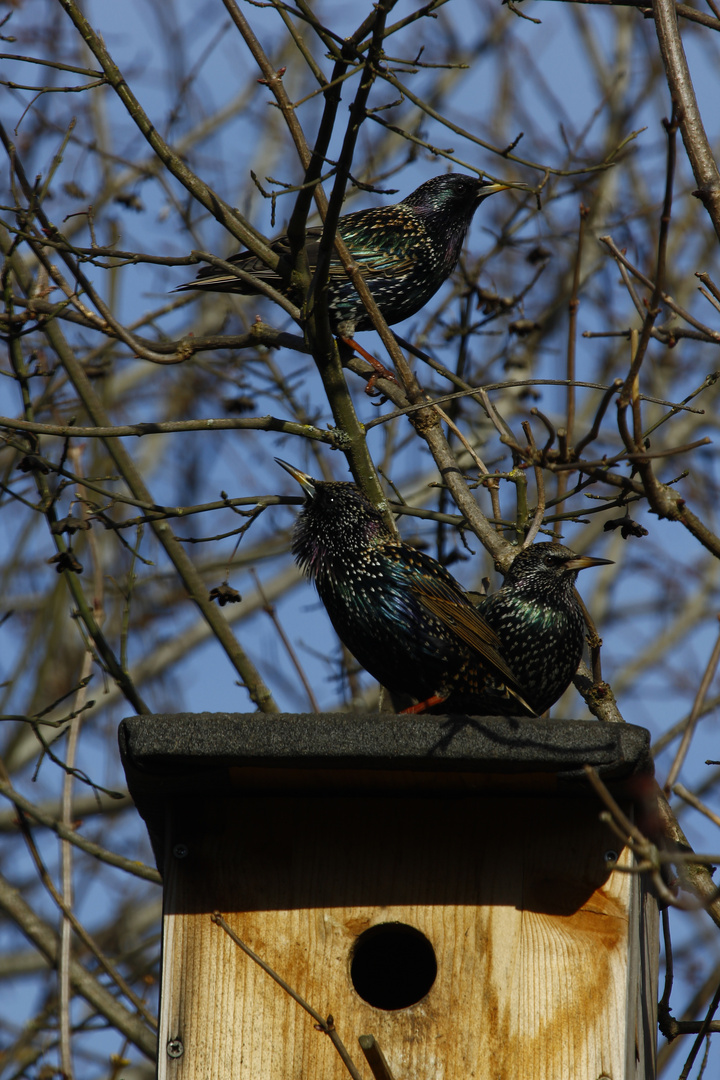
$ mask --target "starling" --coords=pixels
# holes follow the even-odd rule
[[[415,314],[428,302],[454,270],[475,210],[490,195],[509,186],[459,174],[447,174],[428,180],[398,204],[349,213],[338,220],[338,232],[358,265],[373,296],[388,324],[397,323]],[[331,329],[341,337],[351,340],[355,332],[372,329],[372,323],[334,248],[329,267],[328,301]],[[176,291],[199,289],[208,291],[253,294],[252,287],[238,278],[212,267],[201,269],[194,281],[180,285]],[[251,252],[243,251],[227,260],[287,295],[288,284]],[[316,269],[322,225],[306,230],[306,249],[311,273]],[[290,255],[288,236],[284,235],[271,242],[271,249],[286,260]]]
[[[499,651],[514,675],[523,697],[534,715],[543,714],[564,693],[576,672],[582,655],[585,638],[585,619],[574,587],[579,570],[588,567],[609,564],[611,560],[578,555],[566,546],[553,542],[541,542],[519,551],[507,573],[502,587],[496,592],[482,598],[476,610],[497,634]],[[512,715],[515,711],[502,683],[487,681],[483,690],[482,711],[487,714]],[[433,598],[427,603],[440,618],[442,602]],[[455,621],[458,615],[446,609],[448,621]],[[458,636],[465,639],[462,621],[457,626]]]
[[[518,582],[532,581],[539,589],[539,599],[529,587],[524,606],[512,607],[513,590],[507,603],[492,610],[492,619],[476,608],[467,593],[440,563],[392,536],[379,512],[353,483],[318,481],[283,461],[276,459],[303,488],[307,500],[295,526],[292,549],[299,565],[314,582],[336,632],[358,662],[392,694],[408,696],[422,703],[415,709],[495,715],[535,715],[557,699],[574,674],[582,650],[584,621],[571,588],[578,568],[606,560],[581,559],[558,544],[539,544],[516,557],[533,566],[545,565],[547,547],[560,554],[547,572],[553,590],[549,603],[544,607],[541,572],[517,574]],[[526,653],[517,645],[524,629],[527,633]],[[554,624],[556,598],[561,617],[556,634]],[[522,679],[522,672],[529,678],[527,691]],[[561,651],[561,662],[549,649]]]

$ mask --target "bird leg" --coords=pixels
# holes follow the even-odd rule
[[[416,715],[424,712],[436,705],[443,703],[446,699],[446,696],[433,695],[425,700],[414,705],[401,710],[400,715],[409,714]]]
[[[394,373],[373,356],[353,339],[340,335],[339,340],[345,345],[364,359],[375,369],[367,383],[365,390],[368,395],[373,396],[379,392],[375,389],[375,384],[378,378],[385,378],[397,383]]]

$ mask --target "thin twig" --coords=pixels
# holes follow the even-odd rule
[[[720,983],[716,990],[707,1012],[692,1048],[685,1063],[678,1080],[686,1080],[689,1075],[690,1071],[704,1039],[707,1037],[710,1023],[720,1004]]]
[[[70,960],[70,976],[73,987],[90,1005],[98,1014],[105,1017],[111,1026],[124,1035],[153,1062],[157,1060],[157,1036],[137,1014],[126,1007],[92,974],[74,959]],[[0,876],[0,908],[31,942],[52,968],[57,964],[59,944],[57,934],[30,906],[16,889],[11,886],[4,877]]]
[[[574,385],[576,366],[577,320],[580,301],[579,297],[580,277],[582,262],[585,226],[590,210],[581,203],[579,210],[579,222],[571,294],[568,306],[568,333],[566,359],[566,375],[568,382],[566,405],[566,428],[568,445],[572,446],[574,434],[575,414],[575,396]],[[557,477],[556,499],[559,510],[562,510],[563,499],[567,486],[567,473],[560,473]],[[555,525],[555,538],[559,539],[561,532],[561,524],[559,520]]]
[[[624,408],[632,399],[636,446],[640,444],[642,429],[639,404],[637,396],[637,379],[646,354],[653,326],[659,312],[664,290],[667,246],[672,208],[673,187],[676,157],[677,110],[674,105],[670,121],[664,121],[667,138],[666,182],[664,199],[659,228],[655,280],[651,298],[646,312],[641,334],[637,347],[632,350],[632,359],[629,372],[620,395],[619,404]]]
[[[324,1018],[257,954],[239,938],[220,913],[216,911],[211,915],[211,920],[222,929],[241,950],[249,957],[264,971],[295,1001],[315,1020],[316,1028],[329,1036],[346,1068],[353,1080],[364,1080],[354,1064],[335,1027],[332,1015]]]
[[[677,783],[672,787],[672,792],[706,816],[710,820],[716,825],[720,827],[720,815],[716,814],[681,783]]]
[[[537,501],[533,519],[526,533],[523,543],[523,547],[527,547],[533,543],[542,525],[545,511],[545,493],[544,478],[542,468],[535,462],[533,467],[536,484],[536,491]],[[531,451],[535,451],[536,447],[531,425],[526,421],[522,425]]]
[[[658,1005],[658,1021],[661,1032],[665,1034],[664,1025],[666,1020],[670,1015],[670,1004],[674,975],[672,943],[670,931],[669,908],[663,907],[661,914],[664,946],[665,964],[665,971],[663,993]]]
[[[704,127],[693,85],[678,26],[675,0],[654,0],[651,7],[668,85],[680,128],[685,149],[692,168],[697,186],[696,196],[701,200],[711,219],[716,232],[720,239],[720,173]]]
[[[0,778],[0,792],[17,807],[39,823],[55,832],[61,839],[66,840],[85,852],[101,861],[154,884],[161,885],[163,880],[157,870],[134,859],[127,858],[105,848],[88,839],[71,827],[66,826],[50,814],[35,805],[15,790],[8,781]]]
[[[664,305],[671,309],[674,313],[701,332],[705,340],[720,342],[720,331],[715,331],[701,323],[675,301],[668,293],[662,292],[660,297]],[[608,248],[618,264],[624,266],[640,281],[650,290],[654,290],[655,283],[630,262],[621,250],[616,245],[611,236],[607,235],[598,238]],[[628,331],[622,331],[622,336],[626,336]]]
[[[277,616],[276,609],[267,598],[259,578],[253,567],[251,573],[255,581],[257,590],[262,602],[263,609],[270,618],[281,641],[302,683],[308,698],[312,711],[316,713],[320,713],[320,708],[308,679],[294,649]]]
[[[671,791],[676,781],[686,756],[700,716],[706,695],[713,678],[720,659],[720,628],[716,641],[696,695],[693,705],[683,736],[668,774],[664,787],[666,794]]]
[[[150,1013],[145,1004],[135,993],[122,976],[106,957],[93,938],[79,921],[56,888],[43,862],[26,819],[21,811],[19,815],[20,826],[26,843],[42,883],[62,914],[64,925],[73,930],[79,939],[121,992],[132,1004],[147,1023],[157,1028],[157,1021]],[[70,990],[72,986],[72,969],[75,964],[68,948],[66,962],[66,971],[63,975],[68,980],[67,1001],[65,1007],[70,1021]],[[57,964],[60,969],[62,941],[61,935],[57,958]],[[70,1066],[71,1060],[68,1053],[66,1065]]]

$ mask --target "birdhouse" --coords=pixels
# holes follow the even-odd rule
[[[632,725],[452,716],[201,714],[133,718],[120,725],[120,745],[131,794],[148,827],[164,884],[163,948],[158,1077],[184,1080],[406,1080],[652,1080],[654,1072],[658,957],[657,904],[633,869],[632,853],[600,817],[603,807],[583,768],[591,764],[629,816],[635,792],[652,773],[647,731]]]

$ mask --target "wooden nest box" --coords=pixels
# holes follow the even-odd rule
[[[159,1068],[159,1080],[342,1080],[350,1075],[381,1080],[649,1080],[654,1077],[658,944],[657,907],[639,875],[612,869],[632,866],[632,854],[598,817],[603,808],[582,767],[592,764],[628,814],[636,791],[653,775],[646,730],[631,725],[491,718],[354,715],[201,715],[136,717],[121,724],[120,743],[130,791],[147,824],[165,884]],[[349,1071],[335,1045],[295,999],[235,943],[233,933],[334,1027],[356,1066]]]

